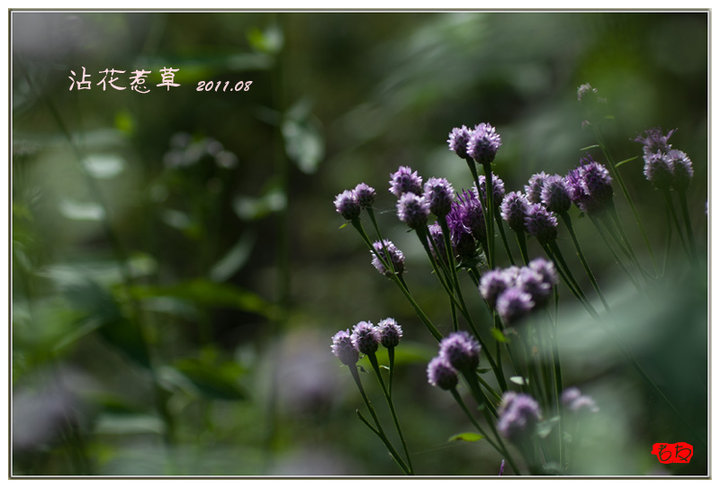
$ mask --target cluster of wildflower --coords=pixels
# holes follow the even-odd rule
[[[360,354],[371,355],[375,353],[380,345],[388,349],[396,347],[403,335],[402,327],[392,318],[387,318],[382,320],[376,325],[368,321],[359,321],[351,330],[347,329],[338,331],[332,338],[331,351],[343,364],[350,366],[356,365]]]
[[[676,130],[671,130],[666,134],[659,128],[645,130],[644,135],[639,136],[634,140],[643,144],[644,176],[657,188],[663,190],[674,189],[683,193],[688,187],[694,173],[692,163],[687,154],[680,150],[674,149],[668,141]]]
[[[342,192],[335,197],[334,204],[337,212],[347,220],[352,221],[358,219],[362,210],[371,208],[374,203],[376,195],[375,189],[364,183],[359,183],[353,190],[346,190]]]
[[[532,202],[526,194],[517,191],[506,194],[500,205],[500,212],[501,216],[511,229],[518,233],[525,232],[537,238],[540,243],[547,243],[556,239],[558,223],[556,215],[539,201],[536,203]]]
[[[461,331],[452,333],[441,341],[439,347],[439,354],[429,362],[427,369],[428,382],[432,385],[445,390],[452,390],[458,384],[458,372],[473,372],[479,364],[480,344],[467,332]]]
[[[491,270],[484,274],[480,281],[479,288],[480,293],[490,306],[496,310],[505,323],[510,324],[522,318],[534,310],[545,305],[548,301],[552,293],[553,286],[557,284],[558,278],[554,265],[550,262],[542,258],[536,258],[524,267],[513,266],[503,269]]]
[[[541,417],[541,413],[539,405],[530,395],[509,391],[504,393],[498,413],[497,429],[500,434],[514,442],[517,443],[530,436],[535,432],[535,428]]]
[[[491,163],[494,159],[499,148],[502,144],[501,138],[492,125],[488,123],[479,123],[471,130],[464,125],[459,128],[455,128],[449,133],[448,144],[450,149],[463,159],[471,158],[482,164]]]
[[[580,390],[576,387],[571,387],[563,390],[561,397],[561,402],[565,408],[571,412],[578,413],[585,411],[595,413],[599,411],[599,409],[594,401],[590,396],[582,395]]]

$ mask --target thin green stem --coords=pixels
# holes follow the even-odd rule
[[[514,231],[515,233],[517,242],[520,249],[524,265],[527,266],[529,263],[529,257],[527,248],[527,244],[525,234],[523,231],[517,232],[519,231]]]
[[[666,189],[663,193],[666,205],[669,210],[674,224],[683,247],[690,260],[692,260],[691,252],[687,243],[675,209],[672,203],[670,192]]]
[[[501,239],[507,255],[511,265],[513,266],[516,264],[509,246],[503,224],[503,221],[498,208],[495,206],[494,213],[495,223],[497,224]]]
[[[595,227],[598,233],[602,238],[606,248],[610,250],[616,262],[621,268],[625,273],[638,291],[642,291],[641,290],[640,286],[633,275],[623,263],[621,258],[617,253],[600,226],[600,221],[595,217],[590,216],[590,219]]]
[[[688,206],[687,196],[686,191],[681,191],[677,193],[680,204],[688,238],[690,251],[694,261],[697,262],[697,251],[694,234],[691,222]]]
[[[485,249],[489,269],[495,269],[494,237],[492,211],[492,204],[493,194],[491,177],[487,176],[487,172],[491,172],[489,164],[483,166],[486,174],[486,202],[481,202],[483,208],[486,231],[487,246]],[[479,177],[474,159],[467,157],[466,162],[471,172],[477,190],[478,198],[480,195],[480,182]]]

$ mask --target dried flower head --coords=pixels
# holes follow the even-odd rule
[[[353,327],[351,335],[351,341],[353,345],[359,352],[367,355],[374,354],[377,349],[380,342],[380,337],[378,331],[370,321],[360,321]]]
[[[517,190],[506,195],[502,201],[500,209],[501,211],[501,216],[512,230],[516,232],[525,232],[525,218],[529,209],[530,204],[525,195]]]
[[[467,146],[467,154],[477,162],[481,164],[491,163],[495,158],[497,152],[502,143],[501,137],[496,131],[494,127],[488,123],[481,123],[476,125],[470,136]]]
[[[337,212],[343,216],[347,220],[353,220],[358,218],[361,211],[361,207],[354,191],[350,190],[346,190],[335,197],[334,204]]]
[[[413,193],[405,193],[399,198],[397,205],[397,212],[398,218],[412,229],[420,229],[426,225],[430,210],[428,202],[424,198]]]
[[[406,193],[412,193],[418,195],[422,195],[423,191],[423,183],[422,178],[418,175],[417,171],[413,171],[409,166],[400,166],[396,172],[391,174],[390,185],[389,191],[399,198]]]
[[[425,183],[424,190],[424,199],[428,202],[430,211],[439,218],[445,217],[449,212],[453,201],[454,189],[447,179],[443,178],[438,178],[432,177]]]
[[[401,326],[392,318],[387,318],[380,321],[377,326],[377,330],[380,338],[380,343],[387,348],[392,348],[397,346],[403,336],[403,332]]]
[[[467,150],[467,146],[470,139],[471,131],[464,125],[459,128],[453,128],[449,134],[448,143],[450,150],[456,153],[460,157],[464,159],[468,158]]]
[[[437,356],[430,361],[427,368],[428,381],[431,385],[436,386],[444,390],[451,390],[458,384],[458,377],[457,372],[446,359],[440,356]]]
[[[359,353],[352,343],[350,333],[348,330],[340,330],[332,338],[331,352],[345,365],[351,366],[356,364],[359,358]]]
[[[376,253],[380,255],[385,262],[392,265],[392,269],[387,269],[381,260],[371,250],[372,260],[372,265],[382,274],[389,277],[393,274],[393,269],[395,274],[400,275],[404,272],[405,257],[401,250],[396,247],[392,241],[388,240],[376,241],[373,243],[373,247]]]
[[[472,371],[476,369],[479,363],[480,346],[476,339],[464,331],[452,333],[440,342],[440,356],[444,358],[456,369],[460,371]]]

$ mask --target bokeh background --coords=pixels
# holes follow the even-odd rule
[[[466,165],[447,149],[446,136],[452,127],[490,121],[504,139],[494,167],[509,191],[521,188],[533,172],[566,173],[596,140],[581,124],[584,114],[575,90],[589,81],[605,101],[603,132],[616,162],[641,155],[641,145],[631,140],[647,128],[679,129],[670,141],[689,155],[696,171],[690,194],[691,218],[704,256],[707,233],[708,13],[484,12],[376,13],[275,13],[11,12],[12,71],[12,474],[17,475],[400,475],[379,441],[358,421],[353,410],[363,405],[349,375],[329,350],[331,334],[361,321],[395,317],[405,330],[396,377],[396,403],[418,474],[497,475],[501,459],[483,443],[448,442],[450,435],[472,430],[450,396],[426,384],[425,367],[437,348],[398,290],[374,270],[362,241],[332,208],[333,196],[363,180],[377,189],[380,227],[407,255],[407,279],[428,314],[448,331],[448,307],[417,242],[397,221],[387,185],[389,173],[406,163],[426,177],[445,176],[459,189],[471,186]],[[707,388],[707,265],[690,266],[676,240],[666,256],[667,219],[661,196],[643,179],[640,157],[620,167],[666,277],[637,296],[586,218],[576,221],[581,242],[620,319],[611,326],[682,412],[680,417],[666,408],[566,293],[561,299],[561,352],[567,381],[594,396],[601,412],[585,420],[575,466],[578,475],[706,474]],[[148,83],[158,84],[160,68],[177,67],[176,88],[142,94],[96,87],[105,68],[129,71],[152,70]],[[689,465],[662,465],[649,453],[653,443],[694,440],[695,457]],[[615,202],[641,260],[652,262],[619,190]],[[253,81],[248,92],[198,92],[200,81]],[[84,67],[92,74],[92,90],[70,90],[70,71]],[[560,245],[572,257],[569,237],[561,232]],[[382,402],[367,375],[371,397]]]

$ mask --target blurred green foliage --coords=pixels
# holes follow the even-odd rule
[[[418,474],[497,474],[501,460],[487,445],[467,436],[468,425],[450,398],[426,384],[425,366],[435,347],[403,297],[371,268],[367,250],[332,208],[332,196],[362,180],[377,188],[380,225],[405,253],[416,298],[436,321],[448,328],[447,307],[416,244],[394,217],[394,206],[385,190],[389,173],[406,163],[425,176],[445,176],[459,189],[470,185],[463,166],[444,142],[451,127],[485,121],[495,124],[504,141],[495,165],[508,190],[520,189],[534,171],[566,173],[595,140],[581,125],[583,115],[574,90],[589,81],[607,101],[606,140],[617,162],[641,155],[633,138],[648,127],[679,128],[671,142],[690,156],[696,169],[689,206],[702,251],[706,252],[708,53],[708,13],[477,12],[453,13],[275,13],[11,12],[12,69],[12,361],[13,421],[12,470],[15,475],[105,474],[110,475],[220,475],[399,474],[387,454],[352,413],[361,403],[348,375],[329,351],[330,335],[361,320],[395,317],[406,331],[398,354],[396,399]],[[641,361],[682,410],[684,423],[663,409],[624,361],[572,306],[562,308],[562,354],[569,384],[583,385],[601,407],[600,415],[586,422],[576,465],[579,474],[706,474],[706,448],[697,444],[693,464],[662,466],[649,453],[654,442],[683,440],[688,428],[707,430],[707,268],[687,268],[677,245],[667,275],[677,279],[636,300],[586,218],[576,226],[591,265],[619,311],[618,334],[641,353]],[[69,74],[84,67],[99,81],[98,71],[149,69],[153,85],[162,67],[175,66],[180,87],[141,94],[129,91],[69,90]],[[620,167],[658,256],[662,255],[667,228],[661,197],[643,178],[640,157]],[[248,92],[197,92],[200,81],[253,81]],[[616,204],[629,232],[635,229],[627,204],[616,196]],[[641,235],[631,232],[631,240],[643,254]],[[567,236],[561,236],[560,246],[571,254]]]

